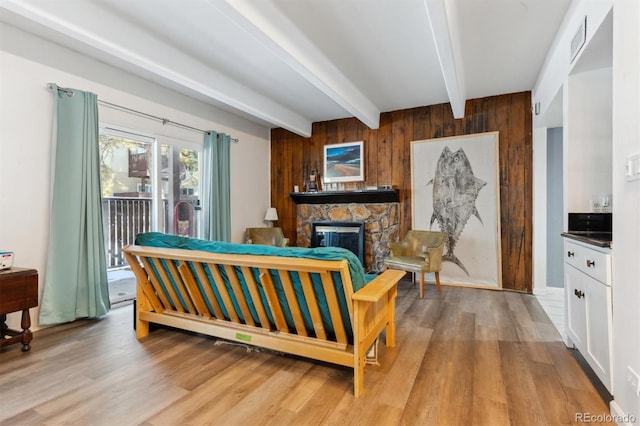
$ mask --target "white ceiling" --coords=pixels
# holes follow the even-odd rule
[[[307,137],[314,122],[354,116],[372,128],[378,128],[380,112],[450,102],[455,116],[462,117],[466,99],[531,90],[571,0],[130,0],[0,0],[1,20],[180,92],[270,127],[282,127]]]

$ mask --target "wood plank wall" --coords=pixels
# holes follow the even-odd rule
[[[378,130],[372,130],[355,118],[313,123],[311,138],[304,138],[280,128],[271,130],[271,205],[277,208],[279,217],[278,225],[293,242],[296,237],[296,204],[288,197],[294,185],[299,185],[302,191],[306,174],[313,169],[322,170],[323,145],[364,140],[366,185],[392,185],[400,190],[401,215],[400,222],[400,235],[404,234],[411,226],[411,192],[410,141],[495,131],[499,131],[499,147],[502,267],[503,288],[532,293],[532,180],[533,174],[531,92],[521,92],[466,101],[465,118],[454,120],[449,103],[382,113]]]

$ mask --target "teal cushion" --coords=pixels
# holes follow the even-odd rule
[[[241,254],[271,256],[279,256],[327,260],[340,260],[344,259],[348,261],[353,288],[355,292],[373,279],[376,275],[365,274],[359,259],[350,251],[342,248],[332,247],[309,248],[291,247],[279,247],[249,244],[239,244],[217,241],[210,241],[151,232],[140,234],[136,237],[136,245],[186,249],[226,254]],[[325,329],[330,336],[334,334],[326,299],[319,274],[311,274],[311,279]],[[298,274],[294,272],[290,276],[308,333],[312,333],[313,323],[304,297],[301,283]],[[333,281],[337,291],[340,310],[345,323],[345,329],[351,342],[352,330],[346,301],[344,297],[340,275],[336,271],[333,275]],[[290,330],[295,330],[295,326],[279,276],[272,270],[272,278],[282,310]],[[258,317],[239,267],[235,267],[244,296],[254,321],[260,323]],[[238,300],[229,283],[224,268],[218,269],[232,298],[233,308],[240,318],[244,321],[239,307]],[[174,305],[179,303],[186,309],[185,303],[179,294],[176,284],[169,275],[171,283],[161,283],[166,291],[166,285],[173,285],[179,300],[171,301]],[[274,327],[273,316],[269,309],[263,290],[259,287],[260,294],[272,327]],[[224,314],[228,318],[228,313],[224,306],[215,286],[211,286]],[[197,278],[193,265],[189,264],[201,289],[209,283],[203,283]],[[257,282],[260,272],[255,267],[251,269]],[[212,280],[211,270],[205,268],[208,278]],[[207,304],[211,307],[210,301],[206,300]],[[166,268],[166,263],[161,264]]]

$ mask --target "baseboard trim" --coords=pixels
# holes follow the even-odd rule
[[[613,396],[606,387],[601,381],[583,356],[578,349],[569,349],[571,353],[587,376],[593,385],[596,391],[600,396],[604,402],[610,404],[613,400]]]
[[[536,296],[543,296],[547,294],[547,288],[545,287],[543,288],[534,288],[532,294]]]
[[[533,291],[533,295],[540,296],[556,293],[564,292],[564,287],[546,287],[542,288],[534,288]]]
[[[625,413],[615,400],[610,401],[610,410],[612,419],[611,420],[615,422],[619,425],[632,426],[637,423],[637,419],[633,416]]]

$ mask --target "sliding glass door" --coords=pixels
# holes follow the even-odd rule
[[[179,141],[162,141],[150,136],[105,127],[100,133],[100,151],[106,259],[112,304],[135,298],[133,278],[121,250],[128,245],[133,244],[138,233],[154,231],[198,238],[201,229],[200,182],[200,164],[201,152],[197,147],[187,146]]]
[[[161,184],[161,191],[164,207],[161,213],[162,223],[157,227],[159,231],[171,234],[193,237],[199,237],[201,216],[200,211],[200,168],[199,164],[200,152],[192,149],[163,144],[161,148],[162,157]]]

